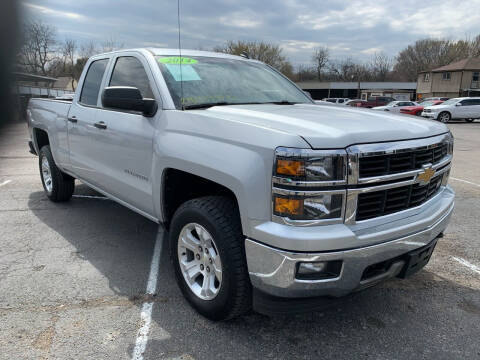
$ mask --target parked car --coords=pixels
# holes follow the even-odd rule
[[[378,97],[369,97],[366,102],[362,103],[361,102],[361,107],[371,108],[381,106],[383,106],[393,101],[395,101],[395,99],[391,97],[380,96]]]
[[[409,115],[421,116],[424,107],[429,106],[434,106],[443,103],[443,101],[441,100],[429,100],[431,101],[426,101],[422,102],[417,105],[404,107],[400,109],[400,113],[404,114]]]
[[[332,103],[339,105],[341,104],[342,105],[348,101],[349,100],[351,100],[348,98],[325,98],[321,100],[324,101]]]
[[[446,101],[450,99],[451,98],[445,97],[431,97],[423,99],[417,103],[422,104],[424,102],[435,100],[437,100]]]
[[[428,118],[437,120],[446,123],[453,119],[464,119],[468,122],[472,122],[476,119],[480,119],[480,97],[464,97],[460,98],[453,98],[446,101],[439,105],[425,107],[421,115]]]
[[[366,103],[366,100],[356,99],[351,99],[353,100],[349,100],[343,104],[347,106],[357,107],[361,107],[362,105],[362,104]]]
[[[229,319],[248,312],[250,308],[269,314],[316,308],[320,296],[338,297],[369,287],[391,277],[406,278],[427,264],[439,238],[447,226],[454,206],[454,191],[447,185],[453,150],[453,138],[445,124],[414,119],[399,122],[399,117],[383,112],[354,111],[341,106],[318,106],[293,83],[265,64],[238,56],[182,49],[182,58],[176,50],[151,48],[116,51],[93,56],[86,63],[72,103],[57,100],[31,99],[27,114],[31,151],[39,156],[40,177],[47,197],[54,202],[69,201],[77,179],[115,201],[165,227],[176,280],[184,296],[197,311],[213,320]]]
[[[377,110],[388,111],[396,113],[399,113],[402,108],[405,107],[415,106],[418,104],[417,103],[410,101],[393,101],[383,106],[373,107],[372,110]]]

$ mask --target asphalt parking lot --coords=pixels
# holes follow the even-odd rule
[[[78,182],[73,200],[65,204],[52,204],[44,195],[38,171],[37,158],[28,153],[26,124],[12,124],[0,134],[0,359],[128,359],[142,352],[145,359],[311,359],[480,359],[480,120],[470,124],[461,122],[448,124],[455,137],[454,163],[450,183],[457,192],[456,209],[444,238],[438,244],[431,261],[423,271],[406,280],[394,279],[360,293],[324,312],[271,318],[253,313],[230,322],[213,323],[197,315],[185,301],[175,283],[162,228],[112,201],[105,199]],[[145,328],[150,330],[147,338]]]

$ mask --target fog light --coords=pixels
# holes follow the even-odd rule
[[[300,263],[298,269],[297,274],[302,275],[307,275],[323,272],[328,264],[325,262],[313,262],[311,263]]]
[[[334,260],[336,261],[314,262],[301,262],[297,264],[296,278],[300,280],[318,280],[334,278],[339,277],[341,272],[342,264],[342,260]]]

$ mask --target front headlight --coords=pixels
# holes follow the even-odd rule
[[[448,154],[453,156],[454,138],[452,133],[450,131],[447,136],[447,152]]]
[[[347,153],[343,150],[318,150],[283,148],[276,149],[273,173],[273,196],[272,203],[273,219],[278,222],[301,225],[305,222],[309,223],[324,222],[342,222],[346,195],[347,161]]]

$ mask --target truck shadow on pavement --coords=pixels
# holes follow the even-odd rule
[[[229,322],[214,323],[198,315],[187,303],[176,285],[168,254],[168,244],[164,239],[162,250],[152,323],[145,359],[171,358],[182,359],[296,359],[325,358],[348,359],[371,358],[379,359],[426,358],[446,359],[461,358],[478,358],[480,351],[477,335],[480,331],[480,292],[434,274],[427,268],[407,280],[392,280],[347,298],[324,311],[291,316],[269,317],[253,313]],[[35,216],[73,246],[72,261],[94,267],[107,279],[114,294],[130,298],[140,308],[149,272],[151,258],[157,233],[157,225],[129,210],[109,200],[75,198],[68,204],[51,204],[40,191],[30,194],[28,205]],[[76,194],[98,195],[84,185],[76,187]],[[132,335],[128,358],[134,346],[135,334]],[[75,287],[75,274],[71,273],[71,287]]]

